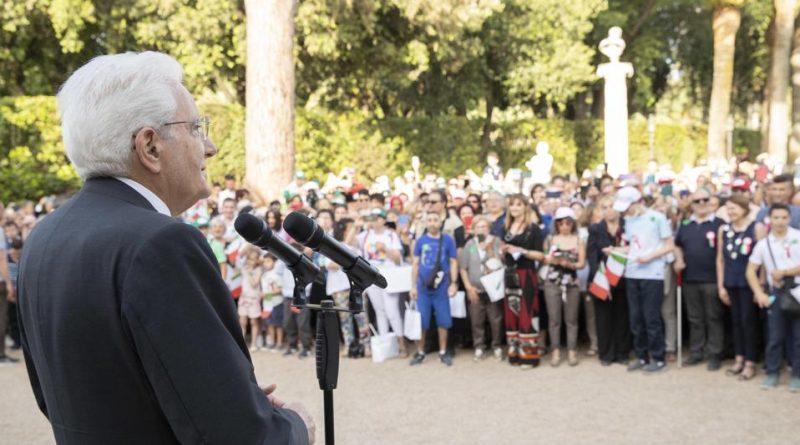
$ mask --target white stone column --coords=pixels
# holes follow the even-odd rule
[[[618,27],[612,27],[609,31],[609,36],[600,43],[600,51],[609,58],[610,62],[598,65],[597,75],[605,80],[604,93],[605,162],[608,166],[608,173],[615,177],[629,172],[628,121],[627,96],[627,89],[626,80],[634,74],[632,63],[620,62],[619,59],[625,47],[625,41],[621,38],[622,30]]]

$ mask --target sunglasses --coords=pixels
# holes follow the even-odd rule
[[[692,201],[695,204],[704,204],[710,202],[710,198],[700,198]]]
[[[429,200],[428,199],[427,204],[437,204],[443,202],[439,200]]]

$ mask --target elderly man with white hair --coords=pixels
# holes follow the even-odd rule
[[[257,385],[250,356],[237,322],[235,305],[219,271],[217,260],[200,231],[173,218],[210,193],[206,178],[206,161],[218,151],[208,136],[209,120],[200,116],[191,95],[182,84],[182,68],[173,58],[156,52],[98,56],[72,74],[60,90],[58,100],[67,155],[85,183],[79,193],[36,226],[27,241],[19,272],[19,297],[23,350],[37,404],[50,421],[58,444],[221,443],[313,443],[314,425],[300,404],[286,404],[273,397],[274,386],[263,389]]]

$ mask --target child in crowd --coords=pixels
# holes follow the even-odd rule
[[[281,293],[282,283],[282,269],[276,265],[277,259],[271,254],[266,254],[262,261],[262,265],[264,272],[261,279],[261,288],[263,292],[262,311],[262,316],[263,322],[266,327],[266,335],[264,343],[265,347],[271,352],[277,352],[283,342],[283,297]]]
[[[261,255],[258,249],[253,248],[249,248],[244,250],[245,256],[245,264],[242,269],[242,293],[239,300],[238,311],[243,334],[246,338],[248,321],[250,322],[251,342],[250,351],[258,351],[258,338],[260,326],[258,321],[261,317],[261,305],[262,295],[261,286],[262,276],[264,272],[261,266]]]

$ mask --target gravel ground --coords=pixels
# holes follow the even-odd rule
[[[739,382],[721,372],[711,373],[700,367],[678,369],[674,366],[659,375],[630,374],[619,364],[604,369],[594,358],[584,357],[579,366],[552,368],[548,365],[526,372],[491,359],[474,364],[469,351],[459,351],[452,368],[444,367],[433,354],[421,366],[412,368],[400,358],[378,365],[367,359],[342,361],[338,390],[334,391],[337,441],[343,444],[377,443],[386,444],[523,444],[546,443],[585,444],[593,443],[632,444],[800,444],[800,394],[788,393],[785,374],[778,389],[769,392],[759,389],[760,376],[749,382]],[[0,367],[0,444],[53,444],[50,426],[36,407],[23,365]],[[278,383],[277,395],[285,400],[303,401],[318,423],[317,443],[324,444],[322,394],[317,386],[314,359],[285,358],[265,351],[253,354],[258,378],[260,383]]]

